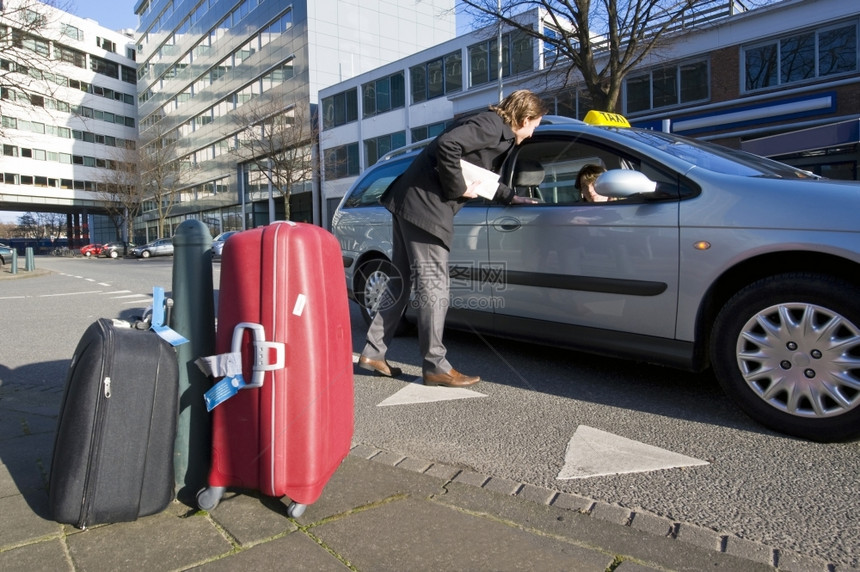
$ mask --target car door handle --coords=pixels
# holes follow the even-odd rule
[[[496,230],[503,232],[509,232],[517,230],[523,225],[520,220],[516,218],[512,217],[504,217],[494,221],[493,225]]]

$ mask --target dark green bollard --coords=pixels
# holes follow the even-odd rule
[[[25,271],[35,271],[35,263],[34,252],[33,247],[26,247],[25,254]]]
[[[214,295],[211,244],[212,239],[207,226],[198,220],[186,220],[177,227],[173,240],[174,249],[172,298],[174,302],[171,324],[171,328],[190,341],[178,346],[180,406],[174,455],[175,482],[178,499],[193,506],[199,489],[207,485],[210,460],[211,439],[210,416],[205,406],[204,395],[211,385],[211,381],[194,363],[197,358],[213,355],[215,351]]]

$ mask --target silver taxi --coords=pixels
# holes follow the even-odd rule
[[[516,339],[699,371],[712,367],[723,389],[756,421],[784,433],[819,441],[852,439],[860,435],[860,216],[860,183],[828,180],[771,160],[666,133],[570,120],[542,126],[507,161],[501,178],[520,193],[539,198],[540,204],[503,206],[481,199],[469,201],[455,218],[455,235],[450,256],[451,295],[448,325]],[[376,311],[391,274],[391,214],[378,204],[379,197],[419,150],[385,158],[363,173],[343,198],[333,218],[333,231],[341,243],[348,290],[368,319]],[[597,193],[614,199],[598,203],[585,202],[574,182],[580,169],[589,163],[607,169],[595,183]]]

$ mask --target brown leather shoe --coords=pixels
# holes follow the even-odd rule
[[[361,355],[358,361],[358,366],[363,369],[375,372],[376,374],[389,377],[399,377],[402,373],[401,369],[390,365],[384,360],[373,360]]]
[[[424,384],[428,386],[438,386],[455,387],[467,387],[477,383],[481,380],[479,376],[466,376],[452,368],[448,373],[442,374],[430,374],[424,373],[423,378]]]

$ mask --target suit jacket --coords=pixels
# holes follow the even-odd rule
[[[467,190],[460,165],[461,159],[498,173],[515,143],[515,133],[495,111],[487,111],[467,118],[449,128],[430,143],[416,158],[405,172],[394,182],[379,200],[389,211],[439,238],[448,250],[453,236],[453,218],[467,200],[462,195]],[[501,183],[493,200],[509,204],[514,194],[512,189]]]

